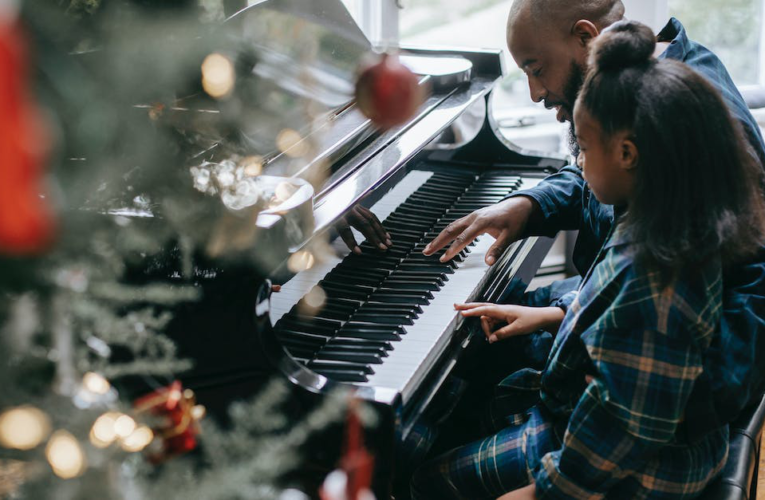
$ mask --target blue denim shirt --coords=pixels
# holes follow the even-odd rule
[[[765,264],[765,247],[750,263],[739,265],[727,272],[724,279],[724,311],[721,323],[721,332],[710,349],[706,377],[700,383],[709,383],[715,396],[706,408],[697,408],[696,411],[716,414],[721,422],[729,422],[748,403],[761,395],[765,381]],[[515,194],[533,198],[541,208],[540,222],[528,229],[530,235],[554,236],[559,230],[579,230],[579,236],[574,250],[573,261],[578,271],[583,274],[589,269],[607,238],[614,221],[614,207],[601,204],[591,193],[578,168],[574,166],[567,166],[532,189]],[[669,41],[670,45],[660,57],[682,61],[704,76],[718,89],[732,114],[742,124],[751,152],[765,166],[765,145],[759,127],[747,107],[745,102],[719,58],[705,47],[688,39],[684,26],[673,17],[658,36],[658,41]],[[566,309],[574,298],[571,292],[577,285],[576,280],[568,280],[566,291],[560,286],[549,298],[552,303]]]

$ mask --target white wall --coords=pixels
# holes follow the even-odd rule
[[[623,0],[626,10],[626,17],[635,20],[642,22],[650,26],[656,31],[660,30],[664,26],[668,20],[668,0]]]

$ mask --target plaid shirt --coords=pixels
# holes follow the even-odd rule
[[[634,261],[627,236],[619,228],[598,255],[599,263],[592,268],[563,322],[541,379],[541,401],[557,423],[567,422],[562,449],[545,455],[533,473],[539,498],[640,498],[646,497],[677,498],[696,496],[721,469],[727,457],[728,431],[725,425],[700,437],[684,431],[697,424],[693,420],[706,417],[689,413],[686,408],[693,399],[710,397],[708,386],[695,384],[703,370],[703,358],[716,333],[722,310],[722,270],[718,260],[684,270],[666,287],[659,286],[656,273],[648,272]],[[587,385],[585,375],[594,377]]]

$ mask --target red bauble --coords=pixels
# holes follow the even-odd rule
[[[418,82],[418,78],[414,73],[401,63],[396,55],[382,54],[381,58],[375,63],[363,68],[359,75],[356,85],[356,101],[362,113],[370,119],[376,126],[385,129],[400,125],[410,120],[424,101],[425,92]]]
[[[138,414],[148,412],[158,419],[158,424],[153,428],[154,434],[162,439],[162,451],[149,455],[149,460],[155,463],[164,461],[172,457],[192,451],[197,447],[197,437],[200,432],[198,422],[203,413],[203,407],[196,405],[194,394],[189,389],[184,390],[180,381],[176,381],[167,386],[161,388],[134,401],[134,407]]]
[[[18,24],[7,19],[0,19],[0,155],[3,163],[0,169],[0,253],[19,255],[40,252],[52,240],[54,225],[52,213],[42,195],[43,164],[48,147],[46,131],[39,113],[29,93],[27,50],[24,36]]]

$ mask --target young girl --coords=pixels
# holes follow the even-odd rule
[[[656,40],[648,26],[622,21],[592,42],[588,74],[576,105],[574,117],[584,176],[598,201],[616,206],[617,223],[568,311],[489,305],[465,305],[463,315],[482,317],[484,329],[497,340],[506,335],[546,327],[559,332],[543,372],[524,370],[504,382],[505,397],[516,390],[518,408],[503,420],[506,427],[488,438],[445,453],[418,469],[412,482],[413,498],[492,498],[510,491],[506,498],[690,498],[698,496],[724,466],[728,447],[728,427],[705,421],[705,414],[694,410],[711,397],[709,386],[701,381],[706,351],[717,332],[722,306],[722,272],[730,265],[754,253],[765,237],[761,170],[746,152],[743,136],[717,92],[702,77],[680,62],[652,59]],[[493,332],[496,322],[508,321],[507,327]],[[529,392],[536,394],[536,404],[528,408]]]

